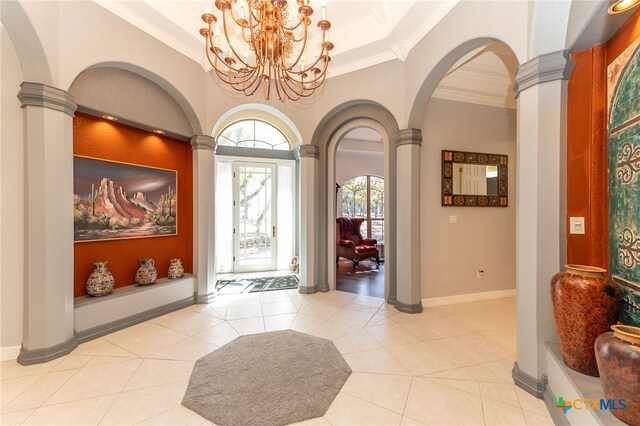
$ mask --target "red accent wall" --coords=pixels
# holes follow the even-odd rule
[[[627,21],[611,39],[604,44],[571,55],[576,64],[568,85],[567,162],[567,262],[608,268],[608,216],[607,173],[607,139],[606,126],[607,98],[606,75],[608,65],[640,36],[640,8]],[[573,235],[569,233],[569,220],[571,216],[585,217],[585,235]]]
[[[187,143],[81,113],[76,113],[73,123],[74,154],[102,159],[175,170],[178,172],[178,235],[170,236],[90,242],[78,242],[74,244],[74,297],[85,295],[85,283],[93,268],[93,262],[106,260],[115,280],[116,287],[133,285],[137,266],[137,259],[148,257],[154,258],[159,278],[166,277],[170,258],[181,258],[186,272],[191,273],[193,269],[193,194],[192,153],[191,146]]]

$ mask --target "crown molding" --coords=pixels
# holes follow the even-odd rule
[[[511,109],[517,109],[517,104],[515,98],[510,100],[505,96],[491,93],[475,91],[453,87],[439,85],[435,90],[432,96],[436,98],[461,102]]]

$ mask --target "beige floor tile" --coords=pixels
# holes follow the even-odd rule
[[[349,303],[357,297],[357,295],[352,293],[337,291],[332,291],[325,293],[317,293],[314,295],[318,300],[322,300],[324,303],[339,307],[343,307]]]
[[[352,353],[342,355],[354,372],[387,374],[398,375],[410,375],[409,371],[401,364],[388,352],[383,348],[369,350]]]
[[[301,313],[298,313],[291,326],[291,329],[297,331],[305,333],[310,333],[322,325],[327,320],[313,316],[312,316]]]
[[[375,297],[371,296],[363,295],[359,295],[352,299],[351,303],[356,304],[368,306],[376,308],[380,308],[384,302],[384,298]]]
[[[423,342],[417,342],[404,345],[392,346],[387,348],[390,353],[413,375],[417,376],[426,374],[437,371],[447,370],[457,367],[445,357],[439,354],[434,350],[430,348]]]
[[[483,364],[483,366],[490,370],[503,379],[506,383],[513,383],[512,375],[512,371],[515,361],[515,357],[512,358],[502,359],[490,362]]]
[[[297,314],[293,313],[289,313],[291,314],[273,315],[264,317],[265,331],[267,332],[281,330],[285,330],[290,329],[295,319]]]
[[[339,393],[330,407],[324,417],[333,425],[400,425],[402,415],[343,393]]]
[[[105,336],[102,338],[130,352],[142,357],[147,357],[152,355],[163,349],[167,348],[184,339],[189,336],[184,334],[159,325],[154,323],[146,322],[119,331]]]
[[[520,408],[483,398],[483,408],[485,423],[488,426],[500,425],[509,426],[513,426],[526,425],[522,411]]]
[[[483,364],[484,365],[476,365],[472,366],[464,367],[460,369],[463,373],[469,376],[470,378],[479,382],[504,383],[513,384],[513,381],[511,377],[504,377],[504,375],[498,374],[494,371]]]
[[[515,390],[521,409],[525,410],[540,414],[547,416],[549,415],[547,408],[543,400],[535,398],[535,397],[523,390],[515,386]]]
[[[448,379],[457,380],[476,381],[471,376],[465,373],[463,368],[456,368],[454,369],[434,372],[424,375],[421,377],[429,378]]]
[[[285,301],[273,303],[263,303],[262,306],[263,315],[266,316],[288,314],[297,313],[297,309],[293,303],[289,300],[287,295],[287,300]]]
[[[364,327],[369,321],[373,316],[373,314],[364,312],[350,310],[348,309],[342,309],[333,316],[332,315],[331,320],[342,322],[346,324],[360,327]]]
[[[346,324],[330,319],[311,332],[310,334],[330,340],[334,340],[360,329],[358,327]]]
[[[61,358],[61,362],[59,363],[50,370],[50,372],[79,369],[83,367],[91,360],[92,356],[88,355],[68,355]]]
[[[438,317],[427,319],[418,319],[418,316],[423,314],[416,314],[415,321],[422,321],[422,327],[439,338],[446,338],[468,334],[471,333],[465,328],[460,326],[459,322],[449,317]],[[396,322],[406,322],[403,315],[414,316],[410,314],[400,314],[393,317]]]
[[[59,357],[58,359],[45,363],[25,366],[21,365],[15,360],[11,360],[4,363],[0,366],[0,380],[4,381],[4,380],[22,377],[45,374],[62,361]]]
[[[405,416],[403,416],[401,424],[401,426],[429,426],[424,423],[418,421]]]
[[[339,307],[331,305],[321,302],[314,302],[302,307],[299,312],[301,314],[317,318],[324,320],[327,320],[335,315],[340,309]]]
[[[81,369],[45,402],[45,406],[94,397],[117,393],[122,391],[141,363],[142,359],[130,359],[121,362],[91,367],[85,367]]]
[[[227,308],[225,319],[228,321],[232,320],[241,319],[262,317],[262,306],[259,304],[255,305],[241,306],[235,307],[231,307]]]
[[[141,425],[158,426],[191,425],[200,425],[207,420],[203,418],[203,417],[181,405],[147,419],[136,424]]]
[[[224,318],[216,310],[212,304],[195,304],[191,306],[184,309],[183,311],[187,311],[196,312],[210,316],[220,319]]]
[[[17,397],[23,392],[31,386],[43,376],[43,374],[36,375],[32,375],[7,379],[3,379],[0,383],[0,404],[4,407]]]
[[[380,315],[381,310],[378,310],[376,314],[372,317],[366,325],[369,326],[374,326],[386,324],[392,324],[396,323],[393,319],[393,317],[391,316]]]
[[[342,392],[387,409],[401,414],[403,413],[412,379],[410,376],[378,374],[364,373],[353,372],[341,390]]]
[[[101,421],[100,425],[129,425],[138,423],[156,416],[176,407],[180,405],[186,389],[188,382],[183,382],[126,392],[122,392]]]
[[[128,360],[137,359],[141,359],[138,357],[121,357],[99,356],[92,356],[90,360],[86,363],[84,367],[92,367],[102,365],[117,363]]]
[[[323,417],[317,417],[319,418],[310,419],[302,422],[296,423],[291,424],[290,426],[331,426],[331,424]]]
[[[439,339],[439,337],[430,331],[426,325],[429,320],[425,320],[421,321],[407,322],[398,323],[403,327],[417,337],[419,340],[424,341]],[[393,320],[394,316],[390,319]]]
[[[38,408],[72,377],[78,370],[65,370],[63,371],[47,373],[29,387],[22,392],[7,404],[2,407],[2,413],[19,411]]]
[[[264,322],[262,317],[257,317],[255,318],[248,318],[232,320],[228,320],[229,325],[230,325],[241,335],[261,333],[265,332]]]
[[[215,345],[193,337],[190,337],[177,343],[150,356],[149,358],[173,360],[179,360],[194,361],[210,353],[219,347]]]
[[[480,389],[478,383],[474,381],[466,380],[445,379],[441,378],[428,378],[429,381],[433,382],[459,390],[461,390],[475,395],[480,396]]]
[[[410,391],[404,414],[409,417],[430,425],[483,425],[483,411],[480,397],[420,378],[414,378]]]
[[[348,303],[344,308],[346,309],[363,312],[372,314],[376,314],[378,312],[379,308],[380,307],[372,307],[374,306],[365,305],[353,302]]]
[[[138,356],[102,338],[98,338],[85,343],[80,344],[72,353],[72,355],[86,355],[110,357],[136,357]]]
[[[267,291],[259,293],[259,297],[262,304],[268,304],[286,302],[290,302],[291,300],[289,295],[286,291],[282,291],[278,290],[279,291]]]
[[[26,425],[62,425],[66,426],[79,425],[95,425],[99,423],[101,419],[116,399],[118,395],[109,395],[100,397],[83,399],[76,401],[42,407],[36,410],[23,424]]]
[[[191,336],[223,322],[223,320],[207,315],[196,312],[182,311],[178,311],[160,317],[151,321],[155,323],[187,335]]]
[[[334,343],[339,351],[344,355],[345,354],[363,351],[380,348],[381,346],[365,329],[358,329],[353,332],[335,339],[334,338]]]
[[[522,410],[525,420],[525,421],[528,426],[554,426],[554,422],[550,416],[544,415],[526,410]]]
[[[402,326],[396,323],[394,324],[388,324],[366,327],[366,331],[370,333],[378,342],[384,346],[390,346],[399,345],[416,342],[420,341],[415,335],[408,331]]]
[[[515,392],[514,385],[510,384],[502,384],[483,382],[479,383],[482,399],[489,399],[515,407],[520,408],[519,402]]]
[[[28,410],[4,414],[0,414],[0,425],[7,426],[16,426],[21,424],[31,415],[37,410],[32,409]]]
[[[193,337],[200,340],[211,343],[219,347],[223,346],[233,340],[239,336],[238,332],[226,322],[221,324],[220,324],[195,335]]]
[[[128,391],[157,386],[178,382],[188,381],[193,370],[194,362],[190,361],[163,360],[149,359],[145,359],[127,384],[123,391]]]

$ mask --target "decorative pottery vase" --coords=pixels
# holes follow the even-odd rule
[[[580,265],[565,265],[566,272],[555,274],[551,282],[551,294],[556,328],[564,361],[569,368],[590,376],[598,377],[598,370],[595,357],[594,344],[596,338],[601,334],[608,331],[616,321],[621,293],[619,287],[605,276],[606,270],[599,268]]]
[[[157,277],[157,271],[155,267],[154,260],[150,258],[140,259],[138,260],[139,266],[136,272],[135,283],[141,285],[148,285],[152,284],[156,281]]]
[[[115,286],[114,278],[106,266],[108,262],[104,261],[105,262],[98,262],[94,263],[94,268],[86,283],[86,290],[88,295],[98,297],[107,295],[111,293]]]
[[[290,264],[290,271],[294,274],[298,274],[299,272],[299,260],[298,256],[294,256]]]
[[[615,408],[610,410],[613,415],[632,426],[640,426],[640,328],[624,325],[615,325],[611,327],[614,331],[602,334],[596,339],[595,348],[598,367],[606,400],[615,400]],[[624,400],[625,409],[622,409],[622,400]]]
[[[184,277],[184,268],[182,264],[181,259],[177,258],[170,260],[170,265],[168,271],[168,278],[170,279],[174,279]]]

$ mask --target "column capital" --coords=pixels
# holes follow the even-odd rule
[[[195,135],[191,137],[190,141],[193,150],[203,149],[208,150],[215,152],[216,147],[216,143],[215,139],[211,136],[205,135]]]
[[[541,83],[557,80],[569,80],[575,65],[574,61],[570,58],[569,53],[565,50],[561,50],[538,56],[520,65],[517,69],[513,89],[517,96],[522,91]]]
[[[17,96],[21,103],[21,107],[32,106],[42,107],[63,112],[73,117],[77,107],[74,97],[66,91],[61,89],[40,83],[30,82],[22,82],[20,91]]]
[[[420,146],[422,142],[423,138],[422,137],[422,133],[420,129],[412,128],[408,129],[403,129],[398,132],[395,137],[396,146],[406,145],[408,144],[412,144]]]
[[[319,147],[315,145],[311,145],[307,144],[305,145],[300,145],[299,148],[299,156],[300,158],[304,157],[308,157],[312,158],[319,159],[320,153]]]

